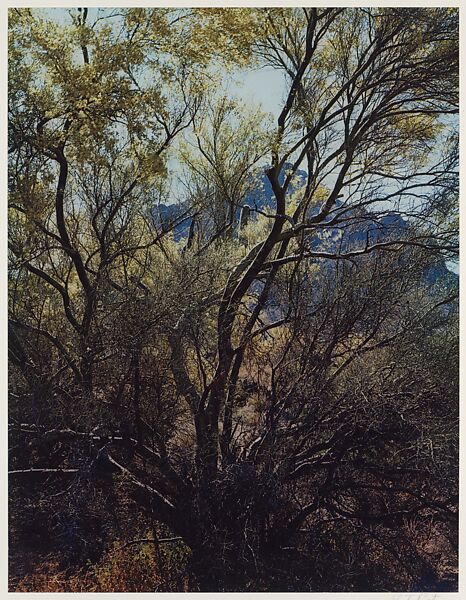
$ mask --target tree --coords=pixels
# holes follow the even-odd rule
[[[340,520],[353,545],[360,579],[351,579],[341,562],[342,584],[359,590],[370,566],[363,567],[358,541],[367,540],[408,563],[405,585],[432,585],[433,572],[400,534],[395,550],[389,533],[402,531],[404,520],[419,515],[455,523],[456,371],[439,370],[441,354],[453,351],[456,285],[428,289],[428,272],[457,255],[456,199],[457,195],[456,132],[458,62],[456,9],[272,9],[129,9],[98,13],[91,23],[87,8],[70,12],[71,26],[26,10],[11,11],[10,88],[10,353],[13,372],[10,411],[16,437],[26,442],[32,434],[43,451],[35,465],[23,444],[13,459],[12,478],[73,477],[88,463],[123,475],[141,506],[183,539],[192,552],[191,567],[202,590],[246,589],[252,582],[267,589],[328,589],[328,546],[309,561],[312,540],[336,535],[329,518]],[[245,66],[252,62],[284,70],[288,89],[276,125],[266,128],[259,115],[209,91],[213,65]],[[173,193],[166,158],[176,158],[186,171],[186,193],[168,221],[156,217],[153,209]],[[272,206],[251,205],[250,194],[256,188],[265,159]],[[44,467],[47,449],[59,448]],[[433,400],[444,395],[448,400],[440,409]],[[368,586],[386,585],[374,576]]]

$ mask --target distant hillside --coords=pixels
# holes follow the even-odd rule
[[[343,252],[353,251],[364,247],[368,240],[371,244],[388,240],[392,237],[406,233],[409,226],[408,222],[397,213],[388,212],[383,215],[373,215],[369,212],[354,214],[349,210],[344,216],[350,219],[344,228],[335,227],[326,228],[323,235],[316,233],[308,237],[308,241],[313,249],[329,252]],[[181,204],[161,204],[153,209],[152,214],[158,224],[169,228],[174,221],[181,220],[174,228],[174,237],[177,242],[187,236],[192,222],[192,217],[183,219],[182,215],[187,212],[188,206]],[[256,189],[246,196],[242,204],[260,210],[274,205],[275,200],[271,185],[265,171]],[[441,280],[450,285],[457,285],[458,275],[449,269],[444,261],[440,260],[426,271],[426,281],[429,285]],[[298,170],[289,189],[291,193],[306,184],[306,171]],[[238,208],[235,215],[236,225],[240,219],[241,208]],[[309,216],[315,214],[319,207],[314,207],[309,210]],[[285,169],[283,169],[279,181],[283,183]],[[337,208],[342,207],[342,201],[337,201]],[[253,210],[250,218],[256,218]]]

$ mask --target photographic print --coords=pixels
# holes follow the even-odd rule
[[[18,592],[455,592],[458,588],[458,429],[459,425],[458,302],[458,140],[459,10],[451,7],[235,7],[10,8],[8,10],[8,283],[9,591]]]

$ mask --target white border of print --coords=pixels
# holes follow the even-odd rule
[[[45,593],[22,593],[8,592],[7,575],[7,544],[8,536],[7,507],[7,316],[7,269],[6,264],[7,216],[6,203],[7,177],[7,19],[8,7],[58,8],[82,6],[93,7],[127,7],[132,5],[140,7],[161,6],[199,7],[226,6],[230,7],[291,6],[382,6],[436,7],[440,6],[460,8],[460,56],[466,61],[465,39],[466,35],[466,6],[462,8],[459,0],[455,2],[438,0],[384,2],[368,0],[361,2],[350,0],[343,2],[316,0],[312,2],[301,2],[281,0],[259,0],[247,2],[243,0],[218,1],[182,0],[166,0],[159,2],[145,0],[79,1],[8,0],[0,5],[0,196],[0,273],[2,284],[0,295],[0,337],[1,341],[0,354],[2,359],[0,370],[0,446],[1,450],[0,473],[0,599],[12,596],[26,596],[31,599],[48,597]],[[466,598],[466,580],[463,576],[466,561],[465,548],[465,510],[460,510],[460,565],[459,592],[450,593],[272,593],[273,597],[280,600],[299,596],[317,600],[434,600]],[[460,144],[462,181],[466,181],[466,170],[464,153],[465,121],[464,117],[466,100],[464,74],[464,64],[460,65],[461,100],[460,105]],[[98,598],[135,598],[141,596],[187,600],[191,597],[200,597],[199,593],[100,593]],[[464,504],[466,495],[466,480],[463,470],[465,463],[465,420],[460,409],[460,503]],[[215,597],[219,595],[226,598],[248,600],[267,597],[269,593],[202,593],[202,597]],[[466,373],[465,363],[466,331],[464,307],[461,302],[461,318],[460,322],[461,346],[460,372]],[[52,597],[58,599],[70,596],[87,599],[96,598],[93,593],[55,593]],[[460,295],[464,298],[463,263],[463,244],[460,251]],[[460,185],[460,220],[462,224],[465,200],[464,185]],[[464,385],[460,383],[460,407],[466,393]]]

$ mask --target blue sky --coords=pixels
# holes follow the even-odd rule
[[[242,97],[245,102],[253,104],[260,103],[265,111],[270,112],[276,117],[281,109],[284,97],[285,83],[283,73],[270,68],[265,68],[253,70],[246,71],[241,74],[242,84],[242,89],[238,89],[238,95]]]

